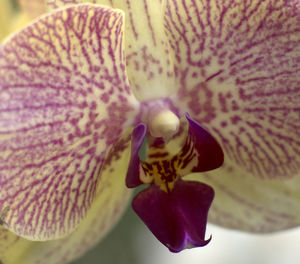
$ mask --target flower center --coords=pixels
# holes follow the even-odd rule
[[[180,164],[179,160],[177,156],[176,155],[173,159],[169,160],[158,160],[151,163],[143,162],[141,163],[143,170],[142,174],[141,172],[140,174],[140,178],[143,183],[151,183],[153,182],[154,184],[159,186],[162,190],[166,192],[170,192],[173,188],[175,183],[179,176],[178,173]]]
[[[195,156],[193,142],[190,136],[188,136],[180,152],[174,155],[169,154],[171,153],[158,151],[149,155],[147,160],[140,160],[141,164],[140,179],[143,183],[148,184],[154,184],[160,187],[160,189],[166,192],[170,192],[173,188],[176,181],[185,174],[185,170],[192,171],[192,167],[196,164],[192,161]],[[146,139],[144,143],[148,144]]]
[[[147,122],[151,136],[157,138],[162,137],[166,139],[168,139],[172,137],[178,130],[180,123],[180,121],[176,115],[171,111],[167,109],[163,109],[157,108],[151,110],[148,116],[148,122]]]

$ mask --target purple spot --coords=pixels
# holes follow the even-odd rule
[[[107,93],[103,93],[100,98],[102,102],[107,103],[109,102],[109,95]]]

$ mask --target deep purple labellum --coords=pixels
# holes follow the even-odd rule
[[[223,152],[217,141],[203,128],[186,114],[188,122],[188,134],[184,145],[180,151],[173,157],[159,157],[152,163],[147,162],[147,156],[145,160],[140,160],[139,153],[145,139],[147,128],[144,124],[139,124],[134,130],[132,134],[132,141],[131,158],[127,174],[126,181],[127,187],[132,188],[144,183],[150,183],[149,187],[138,194],[133,200],[132,204],[133,208],[138,215],[156,237],[162,243],[173,252],[178,252],[186,248],[205,246],[211,239],[205,240],[205,233],[207,221],[208,211],[213,200],[214,192],[210,186],[196,181],[186,181],[181,177],[193,172],[202,172],[218,168],[222,165],[224,158]],[[145,175],[150,179],[146,182],[140,176]]]
[[[140,192],[134,199],[132,203],[133,208],[138,215],[160,242],[167,246],[171,252],[179,252],[186,248],[205,246],[211,239],[205,240],[205,232],[206,228],[208,211],[214,196],[214,190],[209,186],[199,182],[178,180],[175,184],[174,188],[168,193],[163,191],[156,185],[152,185],[148,188]]]

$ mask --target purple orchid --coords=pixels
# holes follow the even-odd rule
[[[150,185],[134,197],[132,204],[134,210],[157,238],[173,252],[178,252],[186,248],[204,246],[211,240],[204,238],[207,220],[225,227],[256,232],[269,232],[298,226],[300,222],[300,186],[299,182],[300,160],[299,142],[300,100],[300,2],[295,0],[236,1],[152,0],[131,1],[127,0],[63,1],[47,0],[48,12],[0,44],[0,216],[5,209],[4,225],[0,227],[0,256],[4,263],[65,263],[81,255],[103,237],[116,222],[126,207],[132,188],[144,184]]]

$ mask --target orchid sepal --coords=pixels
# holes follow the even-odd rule
[[[131,197],[132,189],[125,188],[124,184],[126,173],[126,168],[128,164],[130,155],[130,131],[127,131],[114,147],[105,162],[101,173],[101,177],[98,183],[95,196],[90,208],[86,216],[81,222],[75,231],[61,239],[46,241],[31,241],[17,235],[0,225],[0,257],[3,264],[39,264],[43,263],[47,264],[68,263],[82,255],[91,248],[109,232],[113,225],[115,225],[128,206]]]
[[[123,12],[106,7],[83,4],[54,11],[42,17],[18,33],[7,39],[0,47],[0,148],[1,154],[0,163],[1,171],[0,208],[10,207],[6,220],[9,230],[21,236],[34,240],[45,240],[63,237],[75,229],[85,216],[93,200],[104,162],[112,148],[134,121],[139,109],[139,104],[131,93],[125,71],[125,64],[123,50]],[[98,56],[91,56],[95,50]]]

